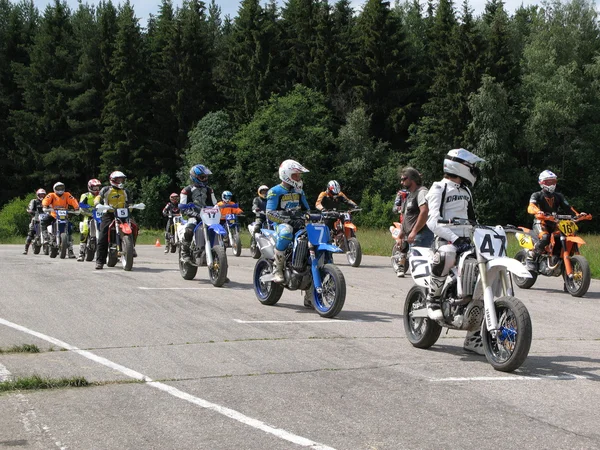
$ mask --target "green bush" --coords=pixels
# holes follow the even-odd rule
[[[162,174],[151,178],[144,178],[141,182],[140,196],[135,198],[135,203],[142,202],[146,205],[145,209],[137,213],[140,225],[147,228],[152,228],[161,227],[163,223],[162,209],[169,200],[169,187],[171,184],[171,179],[167,174]]]
[[[29,202],[32,199],[21,199],[18,197],[13,199],[5,205],[0,212],[0,238],[4,239],[15,236],[24,236],[27,234],[30,221],[30,217],[26,210]]]
[[[387,229],[391,225],[393,221],[398,219],[398,216],[392,212],[394,198],[389,199],[389,201],[384,201],[379,192],[372,194],[368,191],[365,191],[360,202],[361,212],[354,215],[353,219],[358,226],[372,228]]]

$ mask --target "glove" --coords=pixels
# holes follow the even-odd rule
[[[457,250],[457,254],[459,254],[470,250],[471,248],[471,244],[469,239],[465,237],[460,237],[454,241],[453,244],[455,246]]]
[[[295,229],[300,229],[305,227],[305,221],[302,219],[292,219],[294,220],[290,220],[289,224]]]
[[[539,211],[535,214],[535,218],[539,220],[544,220],[548,218],[546,213],[543,212],[543,211]]]

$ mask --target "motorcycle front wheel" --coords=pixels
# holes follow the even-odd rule
[[[269,281],[263,282],[259,279],[264,275],[267,275],[273,273],[273,263],[265,258],[261,258],[257,262],[254,269],[253,280],[255,295],[261,304],[270,306],[276,304],[281,298],[284,288],[282,284]]]
[[[425,349],[429,348],[436,343],[441,333],[442,328],[438,323],[433,321],[428,318],[411,318],[411,312],[415,310],[420,310],[426,308],[426,293],[425,289],[419,286],[413,286],[408,293],[404,305],[403,318],[405,333],[410,343],[415,347]]]
[[[564,271],[563,274],[564,282],[567,290],[573,297],[581,297],[587,293],[591,279],[591,273],[589,264],[585,257],[578,255],[570,257],[573,272],[572,273],[572,278],[568,277]]]
[[[259,259],[261,256],[260,248],[258,246],[253,236],[252,238],[251,236],[250,252],[253,259]]]
[[[225,250],[222,246],[217,246],[211,249],[213,258],[213,263],[211,267],[209,267],[209,274],[211,283],[216,287],[221,287],[226,282],[227,278],[228,265]]]
[[[345,302],[346,290],[346,285],[344,276],[341,270],[336,266],[332,264],[325,264],[319,269],[321,278],[322,292],[318,293],[312,286],[313,300],[313,307],[320,316],[326,318],[331,318],[336,316],[342,309]]]
[[[68,251],[69,243],[68,236],[66,232],[64,232],[60,234],[60,257],[61,259],[65,259]]]
[[[197,266],[182,261],[181,251],[181,247],[180,245],[178,255],[180,275],[186,280],[192,280],[196,276],[198,268]],[[194,253],[192,250],[192,256]]]
[[[42,247],[40,243],[36,242],[34,242],[33,245],[33,253],[37,255],[38,254],[40,253]]]
[[[91,261],[94,259],[96,250],[96,244],[95,239],[91,238],[87,238],[90,240],[88,244],[85,249],[85,261]]]
[[[107,266],[110,267],[114,267],[116,264],[118,260],[117,253],[117,251],[115,247],[110,247],[108,251]]]
[[[232,243],[232,248],[234,256],[238,257],[241,255],[242,249],[241,239],[239,233],[237,229],[236,229],[232,231],[233,242]]]
[[[57,257],[59,252],[59,248],[55,245],[52,245],[50,248],[49,254],[50,258],[55,258]]]
[[[348,239],[348,251],[346,255],[349,263],[352,267],[357,267],[360,265],[362,258],[362,251],[360,243],[356,237],[351,237],[353,238]]]
[[[169,247],[170,253],[174,253],[176,252],[178,247],[175,239],[172,234],[170,240]]]
[[[532,342],[532,325],[529,313],[524,304],[516,297],[505,296],[497,299],[494,303],[498,320],[499,329],[497,329],[495,339],[487,329],[485,319],[482,324],[481,331],[482,343],[486,358],[495,370],[506,372],[510,372],[519,368],[527,357]]]
[[[535,283],[538,275],[537,272],[529,270],[530,275],[531,273],[531,278],[524,278],[513,275],[513,278],[517,286],[523,289],[528,289],[532,287]],[[526,266],[527,250],[520,250],[515,256],[514,258],[525,266]]]
[[[122,266],[125,271],[131,271],[133,264],[133,247],[134,249],[133,241],[133,237],[130,235],[125,235],[122,237],[121,246],[122,246],[121,259]]]

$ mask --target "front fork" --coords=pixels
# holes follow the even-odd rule
[[[309,251],[311,266],[311,271],[313,280],[313,284],[317,293],[322,294],[322,283],[321,276],[319,268],[319,264],[320,256],[316,253],[313,245],[309,243]]]
[[[478,263],[481,280],[483,289],[485,318],[487,330],[495,337],[495,334],[498,328],[498,322],[495,309],[493,288],[488,279],[487,266],[485,260],[480,260]],[[503,277],[503,285],[505,285],[506,281]]]
[[[212,249],[212,245],[210,240],[209,231],[207,227],[203,224],[203,230],[205,241],[205,252],[207,264],[208,268],[212,267],[214,260],[213,261]],[[216,240],[216,235],[215,238]]]
[[[570,249],[567,243],[567,240],[565,236],[561,236],[561,243],[563,260],[564,264],[564,268],[567,275],[568,276],[572,276],[573,272],[573,269],[570,258]]]

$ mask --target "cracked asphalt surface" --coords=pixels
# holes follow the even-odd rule
[[[336,259],[345,276],[348,290],[345,307],[335,320],[326,320],[303,307],[301,293],[286,291],[277,306],[267,307],[258,303],[252,289],[253,261],[246,248],[238,259],[228,253],[230,283],[221,289],[210,286],[206,268],[200,268],[195,279],[187,282],[180,277],[175,256],[152,246],[140,246],[132,273],[117,268],[94,271],[93,264],[20,254],[22,246],[2,245],[0,254],[0,349],[35,343],[42,352],[35,354],[0,353],[0,380],[37,375],[55,378],[81,376],[96,384],[90,387],[0,393],[0,448],[47,449],[292,449],[296,448],[375,449],[600,448],[600,281],[594,280],[586,297],[577,300],[563,292],[561,279],[540,278],[532,290],[516,290],[532,315],[534,339],[528,359],[517,373],[507,374],[494,371],[484,358],[462,350],[464,332],[445,332],[431,350],[414,349],[404,337],[402,314],[403,299],[413,283],[410,278],[396,279],[387,258],[365,256],[361,268],[350,268],[343,257]]]

